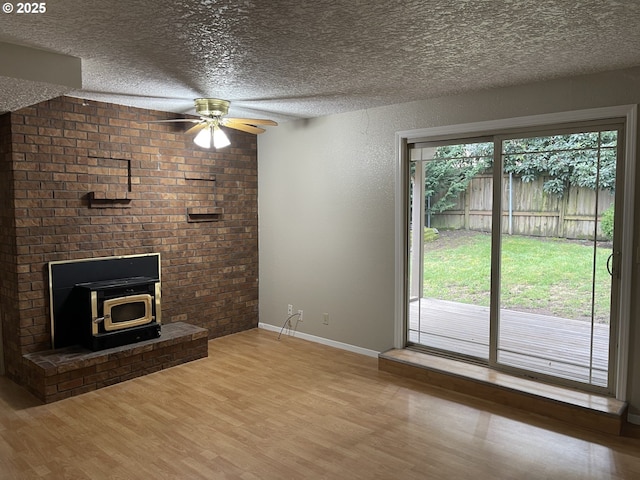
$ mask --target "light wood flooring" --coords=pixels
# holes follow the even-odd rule
[[[594,433],[503,406],[434,388],[413,380],[378,371],[377,360],[284,335],[279,341],[276,333],[256,329],[209,342],[209,357],[45,406],[5,378],[0,378],[0,479],[244,479],[640,479],[640,440]]]

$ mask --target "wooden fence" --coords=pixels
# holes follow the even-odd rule
[[[515,176],[510,180],[508,173],[503,179],[502,204],[502,232],[517,235],[522,235],[580,239],[593,239],[595,224],[596,194],[598,199],[598,222],[597,239],[605,240],[600,227],[601,214],[613,203],[614,195],[608,191],[596,191],[586,188],[570,187],[562,197],[544,192],[542,186],[547,179],[543,178],[525,183]],[[478,175],[472,179],[466,192],[462,193],[453,208],[439,214],[433,213],[427,221],[432,227],[444,229],[464,229],[480,231],[491,231],[491,219],[493,180],[490,175]],[[441,197],[437,195],[430,201],[434,203]]]

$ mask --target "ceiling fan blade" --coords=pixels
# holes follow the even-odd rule
[[[254,134],[258,134],[262,133],[266,131],[265,129],[231,121],[227,121],[230,119],[225,119],[228,120],[223,123],[223,127],[226,127],[243,131]]]
[[[251,125],[263,125],[278,126],[277,122],[273,121],[274,120],[260,119],[237,118],[228,118],[226,116],[224,120],[236,123],[241,123]]]
[[[197,124],[185,131],[185,134],[189,134],[196,133],[203,129],[207,126],[207,122],[202,122]]]

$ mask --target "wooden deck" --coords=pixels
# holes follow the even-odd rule
[[[593,339],[593,362],[590,366],[591,325],[587,322],[509,310],[501,310],[498,362],[510,366],[602,387],[607,387],[609,325],[595,324]],[[489,358],[489,308],[485,307],[441,300],[423,298],[410,303],[410,325],[409,340],[414,343],[441,350],[445,350],[485,360]]]

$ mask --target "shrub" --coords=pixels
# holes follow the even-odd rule
[[[612,205],[602,214],[601,223],[601,227],[603,235],[609,240],[613,240],[614,222],[614,204],[610,204]]]
[[[428,242],[435,240],[438,238],[438,230],[434,228],[429,228],[425,227],[424,230],[424,240],[423,240],[425,243]]]

